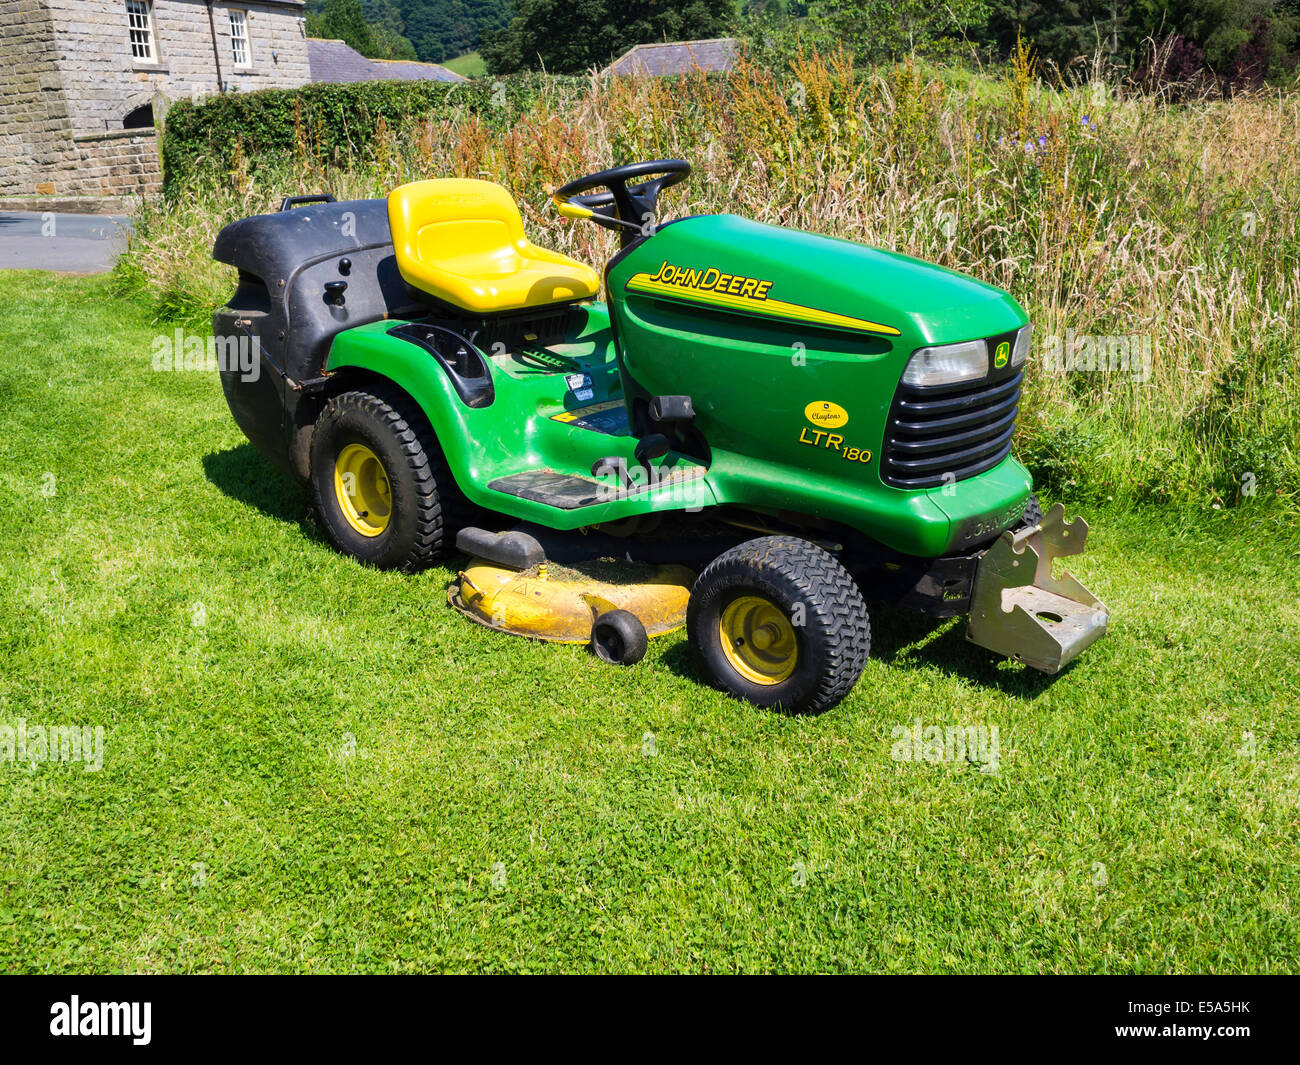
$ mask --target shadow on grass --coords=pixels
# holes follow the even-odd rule
[[[703,679],[695,669],[691,661],[688,642],[683,640],[666,649],[661,659],[662,664],[672,673],[698,683],[704,683]]]
[[[313,540],[324,541],[312,517],[309,491],[269,464],[250,443],[245,442],[232,448],[204,456],[202,460],[205,473],[209,481],[229,497],[274,519],[297,525]]]
[[[1008,695],[1034,698],[1047,689],[1057,678],[1021,664],[1008,665],[1005,659],[993,652],[972,643],[966,639],[967,618],[963,617],[952,619],[936,619],[916,612],[878,602],[870,604],[872,635],[871,656],[894,667],[911,669],[930,668],[988,687],[995,688]],[[1068,673],[1071,665],[1058,676]]]

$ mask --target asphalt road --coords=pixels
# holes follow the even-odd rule
[[[108,270],[125,245],[131,222],[126,215],[90,215],[17,211],[0,213],[0,269],[35,269],[74,273],[94,273]]]

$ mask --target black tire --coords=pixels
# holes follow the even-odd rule
[[[638,662],[643,658],[648,646],[648,637],[644,626],[635,615],[625,610],[612,610],[600,615],[593,624],[589,647],[600,660],[608,663],[629,666]]]
[[[1029,527],[1035,525],[1040,524],[1044,515],[1039,499],[1036,494],[1030,496],[1023,515],[1019,524],[1022,527]]]
[[[770,536],[747,541],[725,552],[706,567],[692,589],[687,618],[690,651],[695,666],[711,685],[761,707],[779,707],[795,713],[820,713],[846,697],[865,666],[870,650],[870,629],[867,609],[854,579],[838,560],[816,545],[794,537]],[[742,674],[723,647],[723,611],[751,597],[765,599],[783,615],[792,627],[797,648],[793,671],[783,679],[759,683]]]
[[[348,391],[330,399],[314,427],[310,452],[311,480],[317,509],[329,538],[342,552],[377,568],[415,571],[434,563],[454,541],[455,529],[449,520],[459,495],[429,424],[419,407],[400,390],[378,388],[373,391]],[[336,492],[334,476],[336,459],[348,444],[364,444],[380,461],[391,492],[391,511],[386,527],[377,536],[359,533],[345,517]]]

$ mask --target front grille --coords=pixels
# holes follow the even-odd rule
[[[881,474],[885,484],[904,489],[923,489],[950,483],[987,471],[1005,459],[1010,452],[1023,375],[1018,371],[992,382],[987,378],[954,386],[923,388],[900,383],[886,426]]]

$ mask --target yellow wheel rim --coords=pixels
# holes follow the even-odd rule
[[[721,644],[726,658],[741,676],[757,684],[774,685],[786,680],[794,671],[798,660],[798,644],[794,627],[783,611],[765,597],[743,596],[731,602],[722,612],[719,624]]]
[[[388,526],[392,510],[392,498],[390,482],[382,464],[373,451],[364,445],[353,443],[345,446],[338,454],[335,461],[334,480],[337,501],[344,518],[353,529],[363,536],[371,537],[380,536]]]

